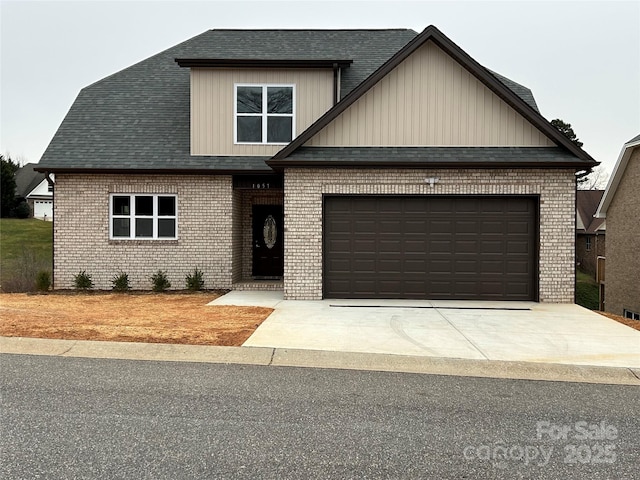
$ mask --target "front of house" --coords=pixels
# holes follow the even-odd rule
[[[92,275],[96,288],[110,288],[114,274],[128,272],[133,288],[150,288],[148,277],[159,269],[166,271],[174,288],[183,288],[185,275],[197,267],[203,271],[207,288],[283,288],[287,299],[354,298],[396,298],[518,300],[574,302],[575,174],[595,166],[596,161],[569,141],[540,115],[529,90],[479,65],[434,26],[418,34],[410,30],[211,30],[83,89],[40,162],[40,170],[55,174],[54,287],[72,289],[74,275],[83,270]]]

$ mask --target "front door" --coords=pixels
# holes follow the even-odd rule
[[[252,275],[256,277],[283,277],[283,205],[253,205],[252,210],[253,240],[253,262]]]

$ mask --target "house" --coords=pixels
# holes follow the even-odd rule
[[[204,271],[206,287],[226,289],[282,288],[286,299],[357,298],[395,298],[574,301],[576,172],[585,172],[598,164],[541,116],[530,90],[481,65],[432,25],[419,34],[411,30],[211,30],[82,89],[42,158],[38,170],[56,174],[55,201],[54,274],[56,288],[72,288],[74,275],[83,270],[92,275],[96,288],[109,288],[115,272],[128,272],[134,288],[150,288],[149,275],[161,268],[175,287],[181,288],[186,274],[197,267]]]
[[[606,227],[604,219],[594,217],[596,211],[604,193],[604,190],[578,190],[576,202],[576,261],[578,269],[595,277],[597,268],[597,258],[605,256],[605,237]]]
[[[640,222],[640,196],[637,192],[640,188],[640,134],[624,144],[596,213],[597,218],[606,219],[607,237],[605,300],[605,311],[633,319],[640,320],[640,238],[637,233]]]
[[[15,172],[16,192],[16,198],[20,201],[26,201],[30,207],[32,216],[39,219],[53,221],[53,186],[46,178],[45,174],[34,170],[37,164],[31,163],[27,163]]]

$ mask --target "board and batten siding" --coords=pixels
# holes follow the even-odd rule
[[[436,45],[428,42],[411,55],[333,121],[307,142],[306,146],[554,146],[552,142],[535,127]]]
[[[195,68],[191,69],[191,155],[250,155],[262,156],[273,155],[283,148],[283,145],[234,145],[234,84],[240,83],[257,84],[295,84],[295,135],[299,134],[333,106],[333,71],[328,69],[228,69]]]

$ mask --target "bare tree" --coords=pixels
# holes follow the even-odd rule
[[[606,187],[610,174],[601,164],[593,169],[590,173],[582,178],[578,182],[578,189],[583,190],[602,190]]]

